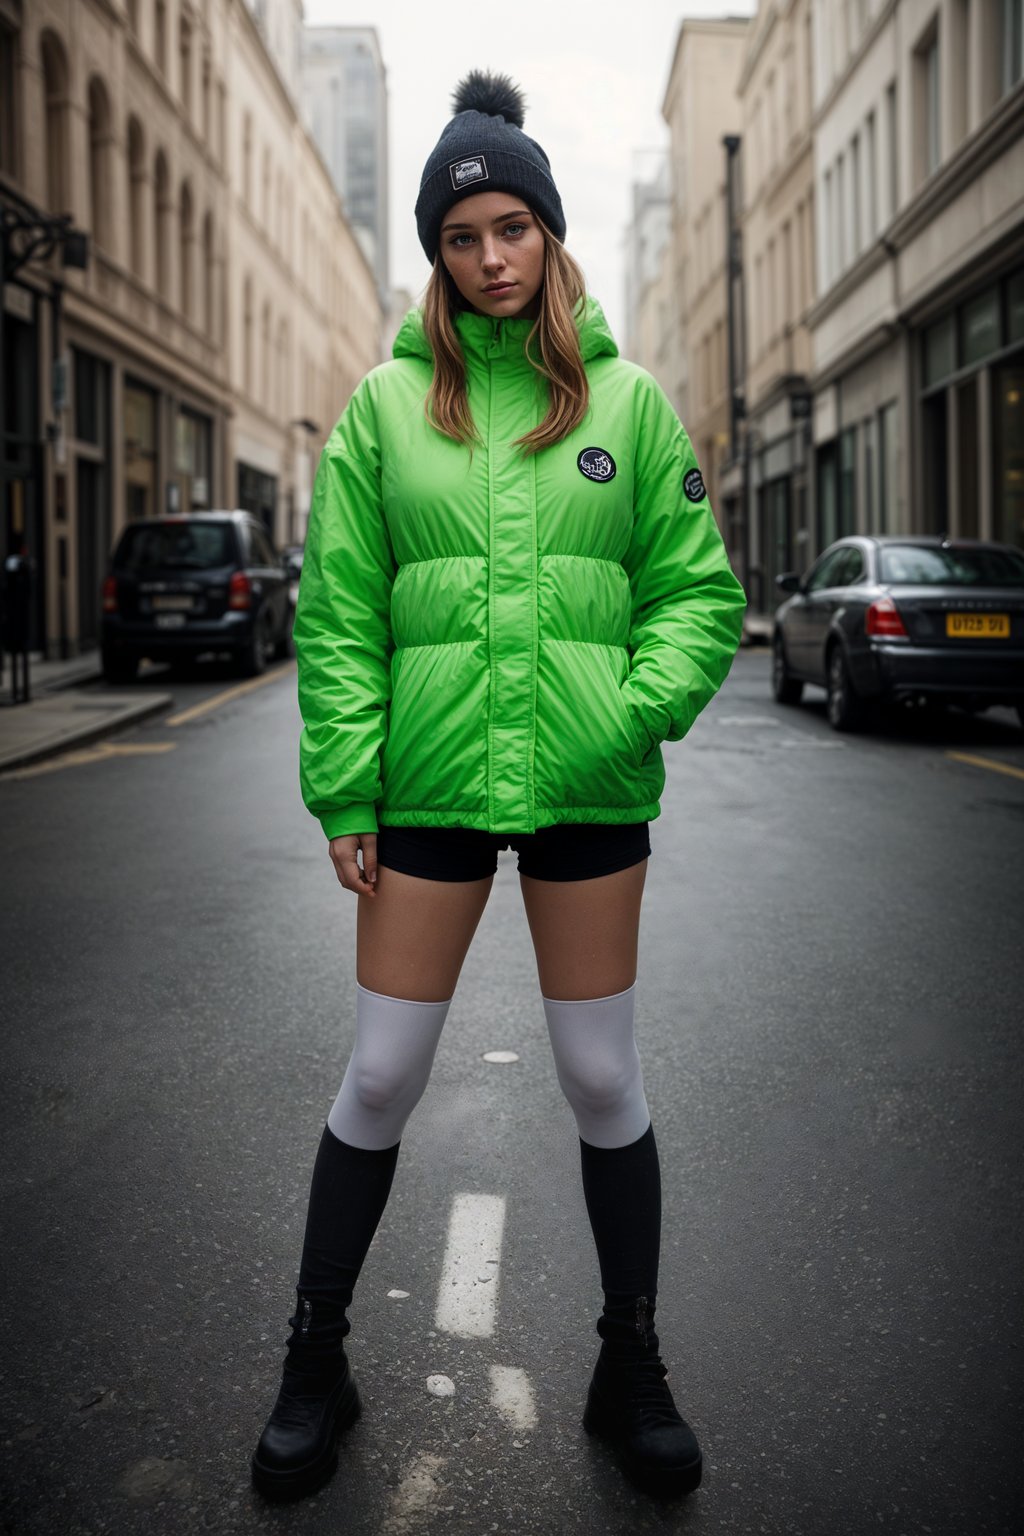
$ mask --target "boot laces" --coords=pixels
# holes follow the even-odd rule
[[[668,1371],[658,1354],[640,1358],[631,1364],[631,1403],[645,1428],[663,1424],[676,1424],[681,1421],[669,1388],[665,1383]]]

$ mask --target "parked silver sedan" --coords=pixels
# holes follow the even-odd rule
[[[772,685],[778,703],[798,704],[806,683],[826,688],[828,721],[836,730],[850,731],[867,722],[873,705],[924,698],[975,710],[997,705],[1014,706],[1024,727],[1024,552],[993,542],[943,539],[939,537],[850,536],[830,546],[804,577],[791,572],[777,577],[777,586],[789,595],[776,612],[774,623]]]

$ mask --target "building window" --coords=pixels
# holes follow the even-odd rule
[[[180,24],[179,43],[180,67],[180,92],[185,118],[190,121],[192,117],[192,32],[188,21],[183,17]]]
[[[850,144],[851,208],[851,259],[855,260],[862,250],[862,200],[861,177],[861,150],[859,134],[855,134]]]
[[[846,176],[846,161],[844,153],[840,153],[837,159],[835,200],[836,206],[836,221],[835,244],[837,271],[841,272],[845,270],[848,261],[847,244]]]
[[[88,94],[89,116],[89,178],[92,233],[98,246],[110,249],[112,232],[110,227],[109,206],[110,178],[109,169],[110,131],[110,114],[109,101],[105,87],[96,76],[90,80]]]
[[[913,73],[915,93],[915,153],[917,165],[917,181],[924,181],[938,169],[941,157],[940,84],[939,38],[937,21],[934,21],[925,40],[915,52]]]
[[[17,136],[18,124],[17,101],[17,67],[18,33],[0,20],[0,170],[13,178],[18,177],[18,153]]]
[[[216,343],[215,320],[215,278],[216,270],[215,255],[214,226],[212,213],[206,212],[203,225],[203,290],[202,323],[207,341],[212,344]]]
[[[878,213],[877,180],[878,174],[876,116],[874,110],[867,115],[865,130],[867,236],[869,244],[875,240],[879,232]]]
[[[1002,86],[1004,95],[1024,78],[1024,0],[1002,0]]]
[[[894,79],[886,88],[886,126],[887,148],[887,185],[888,203],[887,212],[889,221],[895,217],[899,204],[899,135],[897,89],[897,83]]]
[[[129,119],[128,130],[129,209],[129,259],[131,270],[139,277],[144,276],[145,224],[145,196],[146,178],[144,134],[139,120],[133,116]]]
[[[188,182],[181,185],[179,211],[180,291],[180,310],[185,319],[191,319],[193,312],[193,256],[194,240],[192,195]]]
[[[154,190],[154,225],[156,256],[156,284],[158,292],[163,299],[169,298],[170,277],[168,260],[172,218],[172,209],[169,171],[165,155],[162,151],[157,154]]]
[[[68,126],[69,102],[67,58],[62,45],[53,32],[44,32],[41,42],[45,104],[45,156],[47,207],[51,213],[66,213],[68,202],[68,163],[69,159]]]
[[[1024,268],[1010,277],[1007,284],[1007,304],[1008,338],[1010,342],[1018,342],[1024,340]]]
[[[833,233],[833,187],[831,170],[826,170],[824,178],[824,210],[822,252],[822,288],[827,289],[831,283],[834,270]]]
[[[166,0],[156,0],[155,7],[155,60],[157,68],[161,73],[166,75],[167,65],[167,15]]]

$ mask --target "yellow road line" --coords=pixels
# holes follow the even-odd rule
[[[13,769],[0,774],[3,779],[24,780],[73,767],[86,765],[115,757],[159,754],[176,749],[177,742],[149,744],[113,744],[100,742],[91,747],[76,749],[19,769]]]
[[[291,675],[296,671],[293,663],[292,665],[269,672],[220,693],[167,719],[164,724],[171,726],[177,726],[188,723],[220,706],[269,683]]]
[[[957,752],[946,752],[946,756],[956,761],[997,772],[1019,779],[1024,780],[1024,770],[1007,764],[985,758]]]

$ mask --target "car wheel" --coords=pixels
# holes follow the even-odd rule
[[[865,706],[853,688],[845,655],[840,644],[835,642],[827,658],[827,693],[826,710],[829,723],[836,731],[855,731],[864,723]]]
[[[772,691],[776,702],[785,705],[795,705],[801,702],[804,684],[790,673],[786,659],[783,639],[781,634],[776,634],[773,641],[772,674]]]
[[[137,675],[140,659],[138,655],[130,652],[112,651],[103,650],[101,654],[101,662],[103,677],[109,683],[122,684],[134,681]]]
[[[238,669],[242,676],[253,677],[261,675],[266,669],[275,647],[275,638],[273,632],[273,617],[270,608],[266,606],[255,615],[251,636],[247,644],[240,652],[238,658]]]

